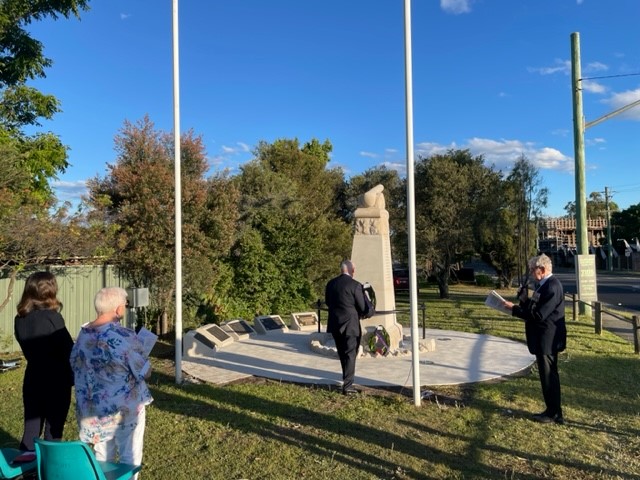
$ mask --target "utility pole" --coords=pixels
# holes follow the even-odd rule
[[[588,246],[585,185],[585,161],[584,138],[585,124],[583,112],[581,78],[579,32],[571,33],[572,86],[574,141],[575,160],[576,232],[577,254],[575,258],[576,262],[576,282],[579,298],[579,313],[591,317],[591,301],[597,301],[597,293],[595,263],[595,256],[589,255]]]
[[[608,187],[605,186],[605,202],[606,210],[607,232],[607,240],[608,244],[607,253],[608,271],[613,271],[613,265],[612,261],[613,257],[613,249],[611,232],[610,211],[609,199],[610,197]]]
[[[575,202],[576,212],[576,229],[577,251],[578,255],[588,255],[588,249],[586,207],[585,180],[584,121],[581,82],[580,48],[579,37],[579,32],[571,33],[572,82],[573,112],[574,136],[575,168],[575,190],[576,198]]]

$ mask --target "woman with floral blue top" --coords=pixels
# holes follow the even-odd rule
[[[121,463],[141,465],[145,424],[145,406],[153,401],[145,381],[150,375],[150,364],[141,342],[134,331],[119,324],[126,310],[127,294],[121,287],[102,288],[96,295],[94,301],[97,317],[94,321],[83,325],[71,353],[70,358],[75,380],[76,411],[80,440],[93,445],[97,460],[115,462],[117,457]]]

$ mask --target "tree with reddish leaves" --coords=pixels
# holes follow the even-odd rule
[[[150,119],[146,117],[135,124],[126,121],[115,141],[117,156],[116,162],[108,166],[106,177],[96,177],[89,182],[89,204],[92,209],[92,218],[107,223],[112,229],[113,262],[131,279],[134,286],[151,288],[152,322],[157,324],[157,333],[164,334],[170,331],[170,319],[175,291],[175,254],[174,149],[172,135],[156,130]],[[227,227],[233,225],[237,217],[237,206],[233,191],[219,176],[218,181],[204,179],[208,168],[205,149],[200,137],[189,131],[181,137],[183,280],[186,294],[198,295],[215,289],[222,258],[227,252],[235,229]],[[225,200],[215,198],[219,193]]]

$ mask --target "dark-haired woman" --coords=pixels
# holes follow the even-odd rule
[[[64,426],[70,405],[73,376],[69,360],[73,342],[60,312],[62,305],[57,296],[58,289],[55,276],[49,272],[36,272],[28,277],[22,296],[17,308],[18,313],[15,319],[14,328],[15,336],[21,348],[27,363],[23,384],[24,432],[19,449],[28,452],[34,451],[34,438],[41,436],[44,427],[44,438],[50,440],[61,439]]]

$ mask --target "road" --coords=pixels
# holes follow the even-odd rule
[[[640,275],[636,273],[622,271],[610,272],[598,270],[596,274],[596,279],[599,301],[628,310],[640,311]],[[566,293],[576,293],[576,274],[571,270],[560,269],[554,272],[563,284]]]

